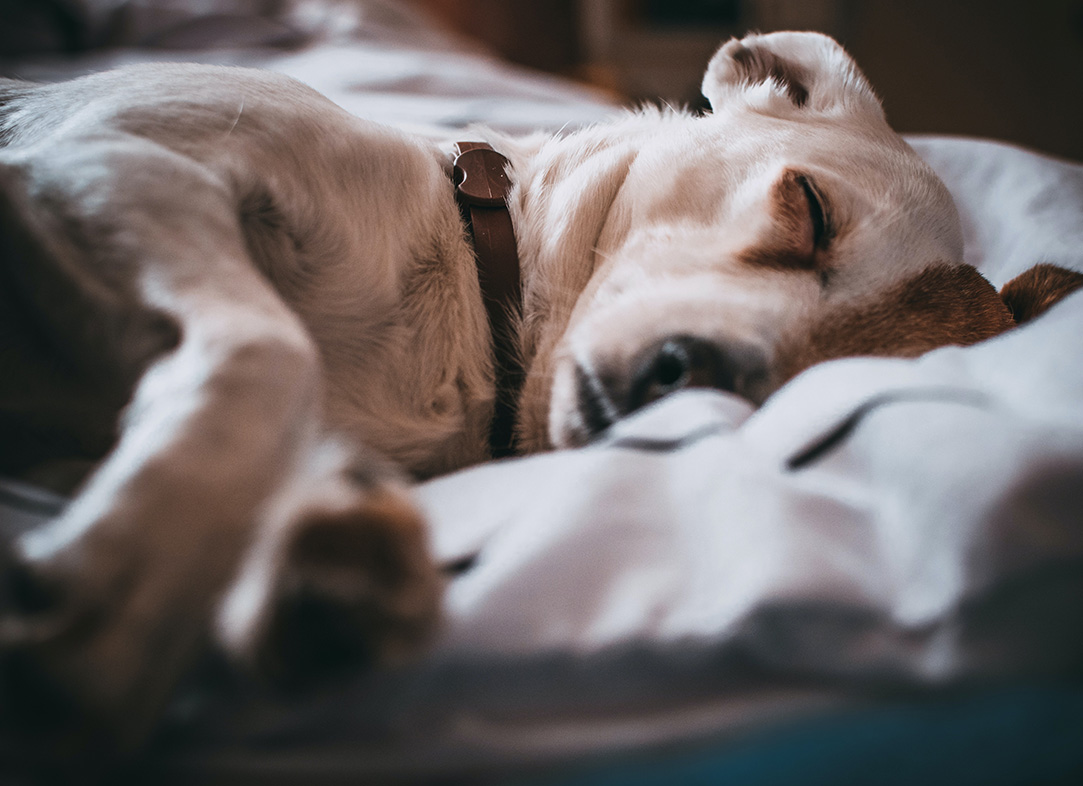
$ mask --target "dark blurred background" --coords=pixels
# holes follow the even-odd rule
[[[721,39],[751,30],[814,29],[833,35],[851,51],[883,99],[891,123],[901,132],[968,134],[1002,139],[1083,161],[1083,95],[1083,0],[983,0],[592,0],[417,0],[447,25],[481,40],[491,49],[515,62],[580,78],[632,99],[657,98],[696,105],[703,67]]]

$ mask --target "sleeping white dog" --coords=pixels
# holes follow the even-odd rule
[[[99,742],[125,751],[140,741],[195,655],[214,644],[263,673],[286,679],[362,655],[390,658],[419,646],[437,619],[441,585],[405,481],[486,460],[499,376],[515,413],[514,441],[519,452],[584,444],[620,417],[679,387],[709,385],[760,403],[802,369],[827,358],[857,354],[915,355],[938,346],[984,340],[1015,324],[999,295],[963,258],[959,220],[945,187],[890,128],[867,81],[839,45],[819,34],[782,33],[730,41],[712,59],[702,85],[711,113],[642,110],[565,136],[485,140],[508,160],[487,158],[490,178],[511,185],[506,201],[518,247],[521,299],[487,308],[476,266],[477,224],[471,240],[456,200],[452,149],[353,117],[301,84],[271,73],[189,65],[134,67],[50,86],[0,82],[0,473],[60,483],[59,469],[86,468],[69,478],[74,499],[58,519],[9,545],[0,631],[3,702],[10,721],[62,735],[107,729]],[[507,309],[510,355],[499,359],[491,332]],[[473,206],[499,211],[501,192]],[[1047,268],[1051,288],[1070,286]]]

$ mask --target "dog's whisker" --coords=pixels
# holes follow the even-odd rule
[[[230,127],[226,132],[226,136],[230,136],[238,124],[244,111],[245,101],[244,97],[242,96],[236,115]]]

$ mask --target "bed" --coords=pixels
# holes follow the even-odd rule
[[[793,783],[1083,783],[1083,341],[1083,293],[1076,293],[1031,324],[975,347],[948,347],[914,360],[855,358],[819,365],[796,378],[758,411],[723,393],[686,390],[642,411],[584,449],[494,462],[422,484],[417,495],[431,522],[433,546],[449,577],[442,632],[424,659],[393,671],[358,675],[321,692],[273,699],[230,677],[211,659],[189,678],[133,780],[173,783],[511,782],[544,784]],[[49,80],[139,60],[193,60],[265,67],[289,73],[324,92],[351,112],[417,131],[462,139],[476,122],[513,132],[573,128],[620,111],[609,97],[574,84],[509,66],[446,34],[400,2],[268,3],[223,0],[202,4],[100,0],[49,6],[68,22],[64,36],[27,11],[41,46],[0,62],[0,75]],[[916,136],[909,143],[937,170],[955,196],[964,224],[967,260],[999,286],[1040,261],[1083,271],[1083,166],[992,141]],[[42,521],[65,503],[47,492],[7,480],[0,482],[0,525],[8,534]],[[77,54],[43,54],[49,46],[81,49]]]

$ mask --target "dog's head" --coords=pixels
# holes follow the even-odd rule
[[[552,382],[549,404],[549,441],[559,446],[580,444],[618,418],[671,391],[690,385],[729,390],[758,404],[799,371],[826,359],[859,354],[913,356],[942,345],[974,343],[1012,326],[1011,315],[992,286],[973,268],[962,263],[962,235],[952,198],[933,172],[887,124],[879,101],[851,58],[832,39],[818,34],[780,33],[728,41],[710,62],[702,86],[713,110],[701,118],[679,113],[654,118],[654,130],[642,138],[613,197],[596,244],[596,265],[547,361]]]

